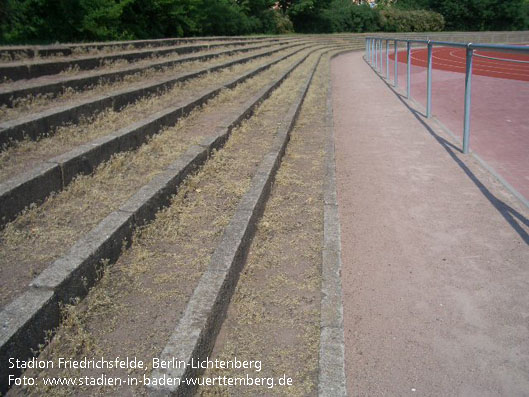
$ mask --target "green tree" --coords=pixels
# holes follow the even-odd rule
[[[201,0],[132,0],[123,9],[121,20],[122,29],[127,32],[127,34],[139,39],[188,36],[201,33],[196,21],[201,4]]]
[[[328,9],[324,10],[323,14],[330,32],[371,32],[379,30],[377,10],[372,8],[368,4],[357,5],[348,0],[333,0]]]
[[[253,30],[252,21],[233,0],[203,0],[201,4],[201,8],[199,13],[198,24],[201,30],[200,34],[207,35],[237,35],[250,33]]]
[[[2,34],[1,42],[8,43],[27,42],[32,43],[44,40],[63,41],[68,41],[79,36],[79,31],[83,13],[79,6],[79,0],[58,0],[51,2],[47,0],[4,0],[2,6],[2,19],[0,22],[0,30]]]
[[[446,30],[458,30],[462,31],[469,30],[519,30],[529,28],[529,4],[527,0],[398,0],[394,3],[397,8],[409,10],[428,9],[439,13],[443,15],[446,23]]]
[[[428,9],[429,7],[429,0],[395,0],[395,1],[391,3],[391,5],[397,8],[405,10],[409,10]]]
[[[82,17],[79,29],[83,39],[103,40],[118,39],[129,39],[135,36],[128,34],[122,30],[121,19],[124,8],[134,0],[79,0],[79,9],[82,10]]]
[[[329,8],[330,0],[293,0],[288,10],[288,15],[292,21],[296,32],[309,33],[320,33],[329,31],[329,27],[323,15],[325,9]]]

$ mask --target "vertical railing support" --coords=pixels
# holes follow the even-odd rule
[[[428,49],[427,72],[427,100],[426,117],[429,118],[431,117],[431,112],[432,90],[432,58],[433,46],[429,39],[428,41]]]
[[[407,40],[407,81],[406,85],[407,99],[410,99],[411,89],[411,42]]]
[[[378,39],[375,39],[375,72],[378,68]]]
[[[378,41],[377,39],[373,40],[375,41],[375,49],[374,47],[375,55],[375,71],[378,67]]]
[[[368,57],[368,39],[366,36],[365,41],[365,48],[364,59],[367,59]]]
[[[389,82],[389,39],[386,39],[386,78]]]
[[[382,74],[383,70],[383,63],[382,59],[383,59],[382,53],[383,55],[382,42],[383,42],[382,39],[379,39],[379,60],[380,58],[379,67],[379,73]]]
[[[372,39],[371,48],[371,60],[372,60],[371,64],[373,67],[375,62],[374,53],[375,55],[374,49],[375,41],[376,40]]]
[[[395,60],[394,65],[394,87],[397,87],[398,85],[398,58],[397,60],[398,52],[398,41],[396,40],[394,40],[394,56]]]
[[[471,98],[471,83],[472,71],[473,49],[471,46],[472,43],[468,43],[466,50],[466,63],[465,86],[465,96],[464,119],[463,142],[463,153],[468,155],[469,149],[470,125]]]

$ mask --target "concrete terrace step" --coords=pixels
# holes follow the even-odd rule
[[[228,50],[219,51],[207,54],[186,56],[176,59],[167,61],[153,62],[143,66],[131,65],[117,70],[107,71],[101,70],[85,72],[72,76],[59,76],[52,78],[46,77],[45,79],[39,78],[28,80],[26,84],[17,84],[13,90],[9,84],[0,86],[0,104],[4,104],[8,106],[12,106],[15,100],[29,95],[58,94],[68,88],[79,90],[96,84],[101,81],[110,82],[118,80],[128,75],[139,73],[148,69],[160,69],[181,63],[201,60],[205,60],[224,55],[229,55],[266,48],[280,44],[288,44],[288,42],[276,42]]]
[[[26,138],[34,140],[46,135],[53,134],[55,128],[66,123],[75,123],[81,118],[99,112],[108,107],[118,110],[124,106],[131,103],[140,98],[169,88],[180,82],[241,63],[293,47],[298,45],[297,44],[245,57],[222,64],[162,80],[154,82],[149,82],[106,95],[99,95],[64,106],[47,110],[20,118],[0,123],[0,148],[4,149],[14,142],[20,141]]]
[[[167,200],[183,177],[205,159],[206,154],[215,147],[221,147],[232,129],[251,113],[253,108],[268,96],[305,58],[303,58],[264,90],[253,98],[232,121],[226,122],[227,126],[220,129],[217,136],[211,138],[202,146],[193,147],[163,174],[149,184],[118,211],[112,214],[87,236],[87,242],[80,241],[69,255],[74,255],[69,259],[58,260],[50,269],[49,276],[45,273],[33,283],[32,289],[7,307],[0,315],[2,327],[2,358],[4,354],[25,356],[29,353],[30,345],[37,346],[33,343],[28,343],[28,335],[36,343],[42,340],[42,326],[46,323],[45,328],[53,328],[58,320],[56,303],[84,293],[86,281],[95,280],[94,268],[86,262],[97,263],[99,257],[109,257],[114,260],[121,249],[121,240],[129,236],[133,227],[151,219],[157,209]],[[72,268],[72,263],[80,259],[79,267]],[[24,320],[19,311],[23,308],[27,315]],[[79,276],[86,275],[85,282],[81,282]],[[57,273],[51,268],[62,269]],[[46,292],[50,288],[51,296]],[[51,285],[49,280],[55,280]],[[1,372],[7,374],[7,370]]]
[[[99,67],[105,63],[120,60],[135,61],[143,59],[171,54],[185,54],[193,52],[232,45],[238,46],[245,44],[245,42],[237,41],[214,44],[205,44],[186,46],[176,46],[153,49],[147,49],[132,51],[125,51],[115,54],[81,57],[77,59],[56,61],[45,60],[30,62],[16,62],[5,64],[0,64],[0,77],[16,81],[16,80],[36,78],[40,76],[57,74],[70,68],[76,67],[83,70]]]
[[[220,93],[221,90],[231,88],[279,62],[301,51],[301,48],[256,68],[240,77],[189,100],[187,104],[166,109],[132,125],[110,133],[106,136],[80,146],[67,153],[58,156],[38,165],[33,169],[8,181],[0,184],[0,226],[14,219],[19,212],[32,203],[38,203],[45,199],[50,193],[62,190],[79,174],[89,174],[101,163],[120,151],[133,150],[145,142],[148,138],[168,125],[175,124],[179,118],[184,117],[192,111]]]
[[[175,38],[144,40],[121,41],[82,43],[67,43],[56,45],[26,46],[6,46],[0,47],[0,56],[5,55],[11,56],[14,60],[17,55],[24,55],[32,57],[43,57],[55,55],[70,55],[74,51],[78,49],[86,50],[95,49],[101,50],[107,48],[133,48],[154,47],[178,45],[188,43],[207,41],[251,41],[255,42],[264,41],[278,41],[283,39],[283,37],[279,38],[269,37],[265,36],[252,38],[253,37],[219,36],[217,37],[199,37]]]

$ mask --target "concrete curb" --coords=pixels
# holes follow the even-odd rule
[[[224,89],[230,89],[279,62],[296,54],[305,48],[302,48],[258,67],[231,81],[195,98],[183,105],[162,110],[138,122],[95,140],[79,146],[66,153],[62,154],[44,162],[29,171],[0,184],[0,228],[12,220],[28,205],[44,200],[51,192],[63,190],[73,179],[77,174],[89,174],[102,162],[108,160],[113,154],[134,149],[140,146],[152,135],[156,134],[164,127],[176,123],[179,118],[184,117],[192,111],[217,95]]]
[[[204,140],[202,144],[191,147],[161,174],[157,176],[135,194],[118,210],[110,214],[97,226],[80,240],[62,257],[57,260],[37,277],[30,285],[30,289],[6,306],[0,313],[0,393],[8,390],[8,375],[19,376],[20,370],[8,368],[8,358],[27,360],[38,348],[39,344],[44,343],[46,335],[59,325],[59,304],[71,302],[73,298],[85,296],[92,285],[96,282],[102,258],[109,259],[110,263],[115,262],[120,255],[123,245],[130,241],[134,228],[147,222],[154,217],[159,208],[167,204],[171,196],[177,192],[180,182],[195,169],[205,162],[209,153],[214,149],[222,147],[232,130],[280,85],[315,49],[301,60],[253,97],[243,107],[243,111],[237,114],[229,114],[215,135]]]
[[[170,54],[185,54],[197,51],[204,50],[231,45],[241,45],[242,41],[234,41],[225,43],[213,44],[205,44],[185,46],[174,46],[169,48],[159,49],[145,49],[133,51],[126,51],[115,54],[69,60],[55,61],[44,60],[31,63],[24,62],[0,66],[0,74],[4,77],[15,81],[23,79],[30,79],[46,75],[56,74],[73,67],[77,67],[82,70],[91,69],[99,66],[106,62],[119,60],[136,61],[156,56],[162,56]]]
[[[322,263],[320,338],[318,389],[318,396],[347,396],[345,370],[345,349],[343,323],[343,306],[341,282],[341,251],[340,228],[336,187],[334,134],[333,130],[332,87],[330,65],[329,61],[328,86],[326,103],[327,107],[325,118],[327,126],[325,156],[324,209],[324,233]],[[331,59],[347,51],[342,51],[332,55]]]
[[[227,56],[266,48],[277,45],[286,45],[292,43],[288,41],[276,42],[270,44],[239,48],[202,55],[191,55],[174,60],[157,62],[147,65],[138,67],[134,65],[128,66],[115,71],[101,72],[97,72],[87,76],[78,76],[64,77],[58,76],[54,81],[45,83],[39,82],[35,83],[30,81],[27,86],[13,90],[4,90],[0,88],[0,103],[12,107],[14,100],[31,95],[35,96],[41,94],[50,94],[57,95],[67,88],[72,88],[76,90],[80,90],[90,86],[95,85],[102,81],[106,83],[113,82],[126,76],[142,72],[149,69],[159,70],[160,69],[173,66],[181,63],[212,59],[219,56]]]
[[[177,83],[201,76],[208,73],[217,71],[228,67],[272,54],[294,46],[294,45],[254,55],[211,67],[188,73],[182,74],[180,76],[144,84],[131,88],[122,89],[109,95],[103,94],[73,103],[73,104],[50,109],[24,117],[0,123],[0,150],[3,150],[14,142],[27,138],[35,140],[48,134],[53,134],[56,127],[69,122],[78,122],[81,117],[90,115],[109,107],[118,110],[142,97],[152,94],[156,94],[163,90],[169,89]]]
[[[99,42],[62,44],[62,45],[72,49],[80,47],[102,49],[106,47],[114,47],[118,46],[122,47],[127,46],[132,46],[135,48],[142,48],[148,46],[152,46],[156,47],[161,46],[174,45],[184,43],[204,41],[247,41],[251,42],[268,41],[278,41],[286,38],[291,39],[295,38],[295,36],[287,36],[279,38],[276,36],[261,36],[257,37],[239,36],[204,36],[202,37],[170,38],[137,40],[121,41]]]
[[[0,49],[0,57],[5,56],[9,56],[12,60],[16,60],[17,55],[24,55],[30,57],[35,57],[40,56],[45,57],[54,55],[61,56],[68,56],[72,54],[72,49],[67,46],[61,45],[54,45],[50,46],[16,46],[4,48]]]
[[[188,303],[182,317],[161,354],[161,360],[171,359],[175,357],[186,362],[187,367],[154,370],[152,378],[168,377],[182,379],[195,378],[201,375],[201,370],[191,366],[192,359],[205,358],[210,354],[224,318],[232,295],[236,285],[255,231],[255,226],[264,209],[276,172],[280,165],[292,129],[296,121],[302,104],[323,53],[319,57],[305,83],[301,88],[298,95],[278,129],[277,135],[271,150],[262,160],[252,180],[251,187],[241,200],[234,215],[225,230],[221,240],[211,258],[208,268],[203,274]],[[181,384],[170,387],[151,387],[148,392],[152,396],[188,396],[193,394],[194,386]]]

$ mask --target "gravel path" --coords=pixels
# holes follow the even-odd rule
[[[334,119],[336,141],[337,183],[342,235],[345,354],[349,395],[452,395],[479,396],[500,395],[519,396],[529,394],[529,226],[528,215],[504,189],[469,156],[463,156],[436,127],[427,128],[362,60],[362,53],[351,53],[334,59],[332,67]]]

